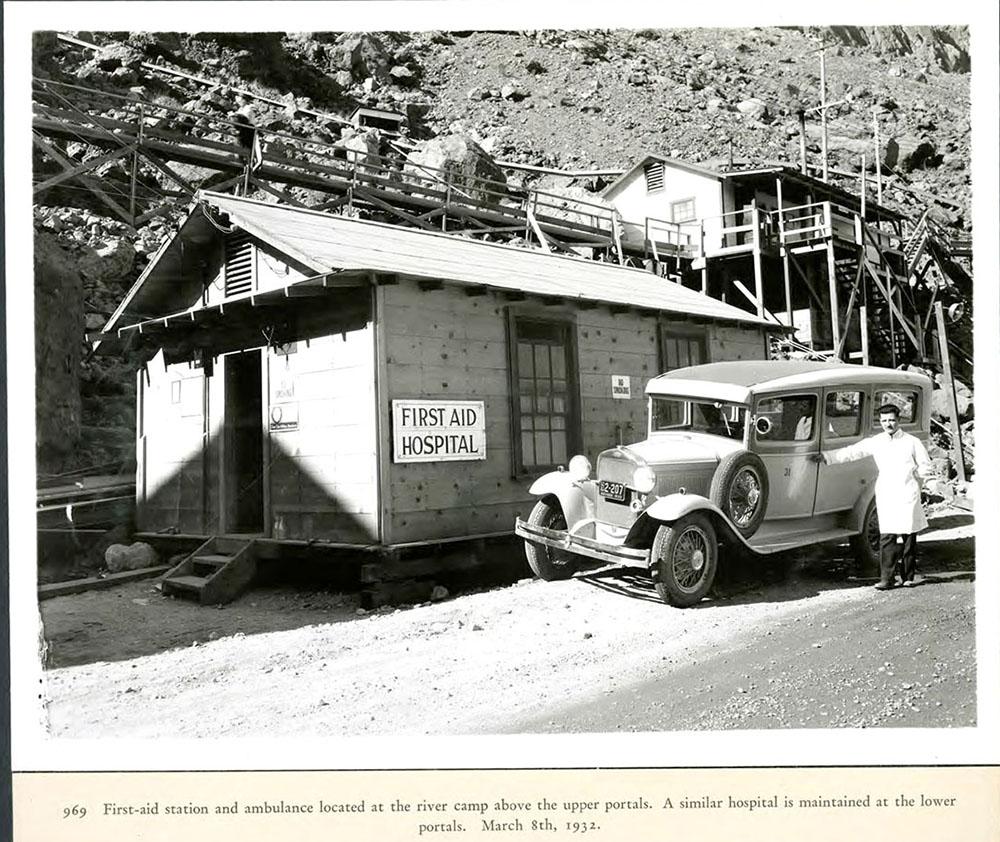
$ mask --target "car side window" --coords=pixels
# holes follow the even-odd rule
[[[854,390],[828,392],[825,403],[826,436],[830,438],[852,437],[860,434],[861,430],[862,406],[862,392]]]
[[[757,404],[755,425],[757,441],[765,442],[800,442],[812,440],[814,434],[817,399],[812,395],[795,395],[762,399]]]
[[[909,391],[884,390],[876,392],[872,407],[872,416],[871,425],[875,428],[879,428],[879,407],[888,404],[894,404],[900,409],[899,421],[900,425],[914,424],[917,416],[917,392]]]

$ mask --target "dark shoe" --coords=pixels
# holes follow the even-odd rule
[[[894,587],[894,583],[880,582],[874,585],[875,590],[880,590],[882,591],[891,589]]]

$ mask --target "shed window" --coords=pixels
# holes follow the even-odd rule
[[[652,192],[664,189],[664,174],[665,170],[663,162],[651,162],[646,165],[644,169],[647,189],[647,192]]]
[[[516,473],[534,473],[566,463],[579,438],[579,418],[576,408],[575,352],[572,326],[569,322],[546,321],[515,317],[512,321],[513,344],[512,363],[512,379],[516,386],[513,413],[515,464]]]
[[[705,332],[701,330],[680,330],[674,329],[669,326],[661,326],[661,357],[660,364],[661,372],[667,372],[679,368],[701,364],[708,361],[706,351]]]
[[[695,198],[691,197],[673,202],[671,202],[671,221],[674,223],[682,223],[696,220],[696,209]]]

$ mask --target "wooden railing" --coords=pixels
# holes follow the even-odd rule
[[[33,93],[34,129],[44,136],[78,140],[118,152],[119,157],[137,148],[164,161],[178,161],[233,175],[248,167],[257,181],[285,183],[346,193],[347,201],[408,208],[408,220],[425,228],[433,227],[430,220],[457,210],[459,215],[485,220],[512,233],[531,233],[530,218],[543,228],[567,235],[576,242],[591,240],[604,246],[612,241],[614,212],[610,204],[557,194],[551,191],[511,188],[503,181],[408,161],[405,149],[386,153],[348,148],[326,138],[296,136],[166,104],[138,100],[74,85],[36,79]],[[193,193],[201,184],[186,180],[171,170],[166,173],[173,183],[158,196],[150,196],[150,188],[133,180],[131,202]]]
[[[693,234],[689,229],[693,228],[693,223],[678,223],[646,216],[644,224],[644,239],[646,250],[646,256],[659,260],[663,256],[691,256],[693,252]]]

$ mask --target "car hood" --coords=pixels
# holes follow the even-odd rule
[[[716,463],[730,453],[743,449],[743,442],[715,435],[679,431],[658,433],[643,441],[617,448],[635,455],[651,466],[663,466],[704,463]]]

